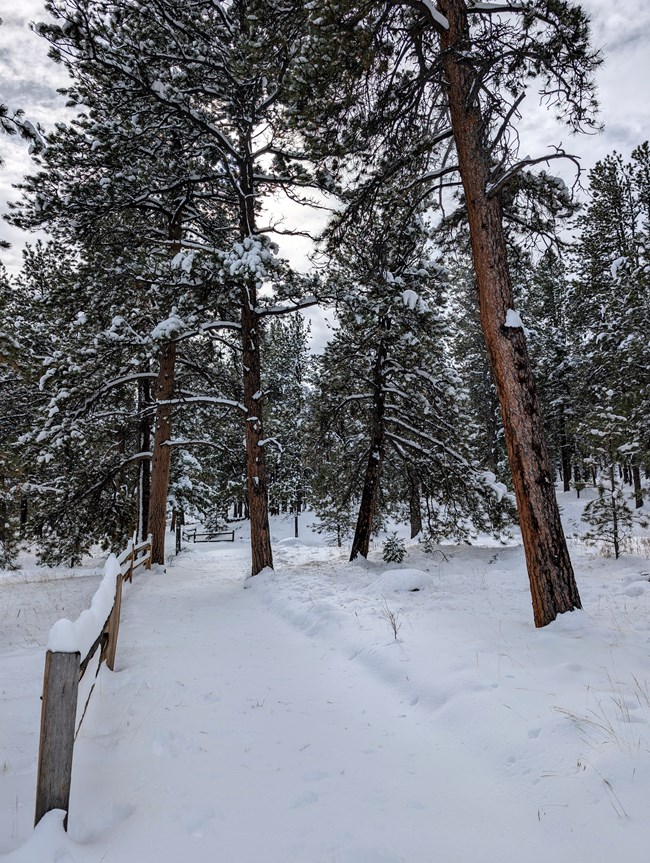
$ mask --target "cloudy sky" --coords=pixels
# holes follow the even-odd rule
[[[599,99],[605,131],[602,135],[571,137],[556,125],[550,113],[536,105],[533,96],[528,96],[529,105],[524,104],[525,121],[522,126],[523,145],[527,153],[538,154],[561,141],[567,151],[579,154],[586,169],[615,148],[627,157],[635,146],[650,137],[650,100],[647,95],[650,82],[650,3],[646,0],[583,0],[582,5],[592,16],[593,43],[603,51],[605,61],[598,74]],[[42,20],[45,16],[42,0],[0,0],[0,17],[4,20],[0,32],[0,101],[12,107],[21,107],[32,122],[39,122],[48,130],[56,121],[69,116],[62,98],[55,91],[66,82],[63,72],[48,59],[45,42],[30,31],[28,22]],[[10,185],[31,169],[26,142],[2,136],[0,140],[0,154],[6,163],[0,171],[0,209],[17,195]],[[18,265],[23,236],[7,224],[0,224],[0,237],[14,242],[14,248],[2,253],[2,260],[12,270]]]

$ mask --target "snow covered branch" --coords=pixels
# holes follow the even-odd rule
[[[435,5],[434,0],[394,0],[393,5],[406,5],[424,12],[427,17],[437,31],[449,30],[449,23],[446,17],[439,12]]]
[[[232,408],[246,414],[246,408],[242,403],[234,400],[220,397],[200,396],[189,396],[174,399],[158,400],[155,405],[175,405],[198,404],[208,404]]]
[[[530,6],[523,4],[507,4],[484,2],[473,2],[473,0],[469,0],[469,5],[467,9],[468,13],[492,14],[500,12],[519,12],[530,11]]]
[[[222,451],[227,451],[228,448],[213,441],[202,439],[187,439],[180,438],[176,439],[171,439],[163,442],[162,445],[172,448],[176,448],[190,446],[205,446]]]
[[[123,385],[136,382],[140,380],[155,380],[157,376],[155,372],[143,372],[125,375],[111,380],[102,385],[98,391],[93,395],[86,399],[82,406],[75,410],[73,414],[74,418],[78,417],[88,411],[90,407],[103,397],[106,393],[115,388]]]
[[[280,304],[266,308],[262,307],[256,307],[255,312],[260,317],[264,317],[274,315],[280,315],[317,305],[319,301],[315,296],[310,295],[298,301],[292,303],[288,305],[284,304]]]
[[[489,183],[486,188],[486,193],[488,197],[492,197],[500,192],[523,168],[542,163],[548,164],[550,161],[558,159],[567,159],[571,161],[575,164],[579,171],[581,171],[581,166],[577,157],[567,153],[563,150],[559,149],[556,153],[549,154],[535,158],[527,157],[514,164],[495,182]]]

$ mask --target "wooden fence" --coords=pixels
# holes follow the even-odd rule
[[[151,565],[151,535],[146,540],[138,544],[129,541],[127,548],[119,557],[110,556],[104,568],[104,576],[91,604],[91,609],[83,612],[75,623],[65,620],[58,621],[52,629],[46,654],[42,703],[35,815],[35,825],[51,809],[63,809],[66,813],[64,824],[67,830],[67,815],[69,803],[74,742],[93,688],[89,692],[80,722],[76,729],[79,683],[98,650],[100,654],[96,675],[104,660],[112,671],[114,666],[120,618],[123,581],[132,581],[134,571],[144,565],[148,570]]]
[[[197,527],[192,528],[183,529],[182,534],[182,538],[187,542],[199,543],[204,542],[218,542],[225,541],[234,542],[235,530],[220,531],[216,530],[212,531],[208,530],[201,532],[197,532]]]

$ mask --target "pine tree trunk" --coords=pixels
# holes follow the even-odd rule
[[[640,469],[639,465],[637,463],[633,463],[632,467],[632,471],[634,488],[635,508],[639,508],[643,506],[643,497],[641,480]]]
[[[248,513],[251,524],[251,575],[255,575],[267,567],[273,568],[273,562],[269,522],[267,478],[264,447],[259,445],[263,437],[262,414],[263,405],[261,381],[260,332],[260,317],[256,310],[257,302],[256,287],[253,274],[241,288],[243,368],[243,401],[245,408],[245,434],[246,448]],[[239,186],[241,195],[239,203],[240,211],[240,234],[242,239],[255,236],[255,193],[254,166],[252,156],[243,156],[239,166],[240,170]],[[251,128],[246,135],[242,135],[239,151],[248,154],[252,153]]]
[[[176,344],[172,342],[165,345],[161,351],[159,371],[157,376],[155,395],[157,403],[151,472],[151,481],[148,520],[148,531],[152,536],[152,563],[165,564],[165,540],[166,510],[171,458],[171,447],[165,444],[171,439],[171,427],[172,405],[161,403],[173,397],[176,351]]]
[[[378,346],[374,369],[374,386],[371,435],[369,454],[365,473],[359,512],[349,560],[354,560],[359,554],[367,558],[377,505],[384,448],[385,432],[384,416],[385,412],[384,367],[386,356],[386,347],[383,339]]]
[[[483,120],[477,94],[475,73],[465,59],[472,49],[464,0],[439,0],[439,9],[449,20],[449,29],[441,31],[440,38],[452,126],[466,203],[478,292],[481,324],[500,403],[510,466],[514,484],[531,591],[535,626],[545,626],[560,613],[582,607],[560,519],[543,428],[540,407],[533,381],[524,333],[520,327],[505,327],[506,312],[514,307],[500,203],[497,196],[489,197],[486,191],[490,178],[490,160],[483,137]]]
[[[151,476],[151,460],[143,458],[139,464],[138,524],[138,537],[140,541],[144,540],[148,525]],[[141,452],[149,452],[151,445],[151,421],[149,416],[146,412],[151,400],[150,385],[149,381],[142,381],[139,387],[139,410],[143,414],[139,426],[139,444]]]
[[[151,562],[161,564],[165,563],[165,540],[166,512],[171,460],[171,447],[165,444],[171,440],[171,421],[173,410],[171,404],[162,403],[172,398],[174,390],[176,354],[177,350],[176,343],[170,342],[162,347],[155,391],[156,407],[154,439],[152,453],[147,529],[152,538]],[[185,204],[181,203],[171,214],[168,231],[168,236],[171,242],[170,250],[172,255],[176,255],[181,250],[183,209]]]
[[[615,555],[615,559],[618,559],[620,555],[620,541],[618,519],[618,510],[616,497],[615,493],[616,489],[615,468],[613,457],[614,455],[611,437],[608,442],[609,462],[609,474],[611,498],[612,535]]]
[[[254,310],[256,300],[253,286],[249,286],[243,290],[242,307],[242,336],[244,379],[245,432],[246,448],[248,512],[251,524],[251,574],[254,576],[267,567],[273,568],[273,561],[270,537],[267,488],[264,449],[259,443],[263,436],[262,416],[259,320]]]
[[[409,492],[410,490],[409,499],[410,535],[411,539],[415,538],[422,530],[422,518],[420,494],[420,489],[418,481],[412,468],[408,468]]]
[[[561,405],[560,409],[559,420],[560,445],[562,468],[563,489],[564,493],[570,491],[570,487],[572,471],[572,448],[566,430],[566,423],[564,415],[564,409]]]

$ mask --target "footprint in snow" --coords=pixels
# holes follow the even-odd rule
[[[291,808],[301,808],[312,805],[319,800],[319,795],[311,791],[295,796],[291,803]]]

